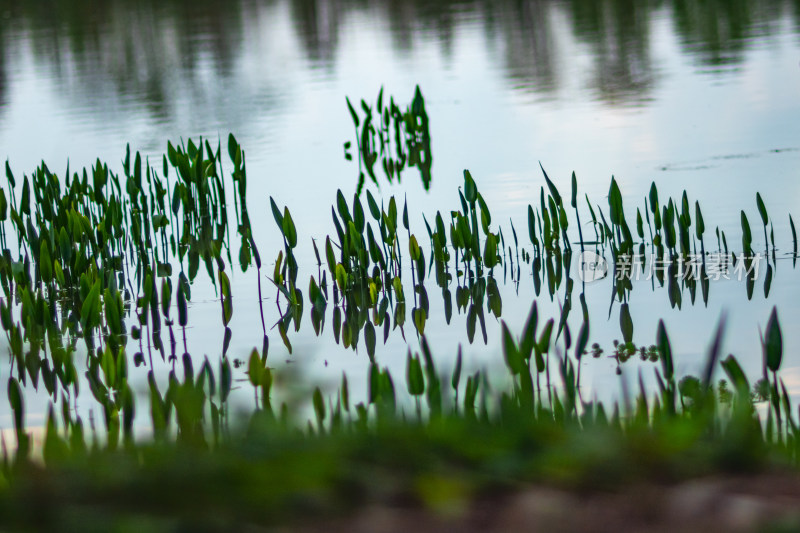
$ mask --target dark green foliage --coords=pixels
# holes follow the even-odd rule
[[[408,167],[417,167],[425,191],[430,189],[432,178],[432,156],[429,120],[426,110],[424,97],[417,85],[412,101],[403,112],[391,97],[388,103],[384,101],[382,87],[379,92],[375,109],[365,101],[361,100],[362,119],[347,97],[346,102],[355,130],[359,171],[356,195],[360,197],[367,175],[375,185],[379,186],[375,165],[380,157],[384,175],[390,184],[396,179],[399,184],[402,179],[402,172]],[[349,151],[354,142],[348,141],[344,143],[345,160],[353,160]]]
[[[796,464],[800,439],[787,390],[779,376],[784,340],[774,308],[763,335],[765,376],[752,391],[738,360],[730,356],[719,363],[728,379],[715,385],[712,379],[719,360],[722,326],[717,331],[702,379],[683,375],[662,320],[653,345],[636,345],[630,281],[614,280],[612,306],[618,303],[621,337],[607,353],[620,365],[636,356],[654,363],[656,392],[641,386],[629,409],[595,403],[580,391],[580,369],[585,353],[599,358],[605,350],[591,340],[585,293],[580,293],[582,324],[576,336],[567,319],[574,305],[570,261],[569,218],[561,195],[545,170],[538,208],[527,206],[528,231],[533,250],[520,252],[512,223],[514,254],[469,170],[452,207],[424,220],[428,239],[412,234],[407,201],[400,215],[395,197],[379,201],[367,190],[367,206],[338,192],[323,255],[312,239],[317,265],[304,298],[295,254],[305,241],[288,208],[269,201],[281,241],[271,278],[281,314],[274,326],[290,354],[292,330],[299,330],[307,306],[317,336],[323,333],[329,306],[334,339],[369,359],[364,402],[351,402],[346,376],[339,388],[293,383],[294,374],[267,366],[268,337],[262,310],[263,345],[242,362],[232,356],[233,292],[226,197],[231,193],[238,228],[240,268],[262,267],[247,213],[245,152],[230,135],[231,182],[223,179],[219,150],[202,141],[167,149],[161,177],[138,154],[124,158],[124,181],[101,163],[63,183],[44,166],[22,179],[20,201],[0,188],[0,221],[4,231],[20,240],[16,258],[6,249],[0,261],[0,321],[7,336],[12,363],[6,389],[18,441],[0,471],[0,505],[5,517],[23,524],[31,518],[21,502],[32,494],[50,494],[68,517],[88,499],[112,494],[131,502],[125,509],[148,517],[167,502],[179,520],[219,520],[270,525],[314,505],[346,506],[381,483],[387,470],[416,499],[431,496],[421,481],[434,476],[468,491],[486,488],[487,478],[511,483],[545,481],[591,486],[663,474],[668,477],[766,465],[768,460]],[[504,311],[500,288],[508,268],[514,283],[520,282],[520,261],[530,264],[534,287],[562,301],[560,317],[540,316],[535,297],[521,333],[501,322],[500,348],[509,374],[506,381],[490,381],[485,370],[473,371],[459,348],[451,374],[443,376],[426,334],[440,292],[447,322],[460,316],[471,343],[479,331],[487,344],[486,312],[499,319]],[[694,301],[694,279],[679,279],[676,269],[690,249],[691,223],[688,194],[660,206],[654,183],[643,209],[636,208],[636,246],[649,245],[670,267],[657,281],[667,286],[671,303],[679,306],[684,289]],[[189,353],[177,353],[171,309],[173,295],[185,340],[192,282],[197,280],[202,263],[217,291],[225,337],[221,351],[197,369]],[[612,178],[607,213],[587,202],[596,234],[595,250],[608,253],[618,272],[633,255],[634,236],[626,220],[619,188]],[[25,428],[24,386],[44,388],[50,398],[42,455],[46,466],[36,465]],[[408,321],[419,339],[419,353],[408,352],[404,388],[381,363],[380,341],[396,329],[405,339]],[[103,426],[103,440],[89,442],[73,403],[81,383]],[[231,397],[240,385],[254,395],[254,408],[240,420],[230,416]],[[419,91],[410,107],[423,146],[414,164],[424,165],[424,102]],[[128,379],[148,366],[145,396],[136,396]],[[766,431],[762,432],[753,401],[770,401]],[[133,419],[150,414],[152,436],[139,436]],[[89,353],[85,363],[74,360],[75,339],[83,336]],[[694,207],[695,237],[702,242],[705,225],[698,202]],[[173,367],[168,376],[155,376],[153,352]],[[742,211],[743,252],[752,253],[749,223]],[[278,404],[294,388],[305,391],[296,405]],[[362,121],[348,101],[356,129],[377,123],[377,117]],[[577,179],[572,174],[571,203],[578,222]],[[763,223],[769,221],[759,194],[757,201]],[[361,153],[363,165],[380,152]],[[171,342],[162,344],[162,323]],[[400,178],[396,162],[389,174]],[[16,182],[7,167],[9,187]]]

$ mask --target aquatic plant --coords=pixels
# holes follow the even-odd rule
[[[362,98],[360,105],[363,118],[347,97],[346,101],[354,126],[356,136],[355,145],[358,151],[357,158],[359,165],[358,184],[355,194],[360,195],[364,187],[367,175],[378,188],[379,184],[374,167],[379,157],[385,177],[390,184],[395,180],[400,184],[403,171],[407,168],[416,167],[425,190],[429,190],[432,179],[431,171],[433,162],[428,117],[422,92],[417,85],[412,101],[403,112],[395,102],[394,97],[390,97],[388,103],[384,102],[382,86],[378,94],[375,109]],[[344,145],[345,160],[353,160],[350,151],[353,141],[346,141]],[[378,114],[376,119],[372,113]]]
[[[8,339],[10,358],[7,392],[16,441],[10,445],[1,434],[0,506],[22,525],[32,518],[16,503],[42,467],[46,480],[98,494],[100,477],[127,496],[119,471],[160,496],[157,480],[167,480],[203,501],[218,495],[214,471],[251,480],[257,497],[231,486],[219,505],[261,523],[272,523],[283,509],[293,509],[292,493],[308,494],[355,481],[335,465],[351,461],[368,471],[372,464],[391,464],[419,476],[433,467],[421,457],[432,452],[446,477],[466,463],[472,473],[465,487],[484,487],[488,478],[597,484],[599,463],[588,452],[594,439],[613,444],[604,458],[632,478],[651,474],[655,464],[672,474],[761,467],[771,461],[797,465],[800,431],[780,369],[785,347],[777,308],[772,310],[762,335],[763,377],[752,386],[734,355],[721,359],[724,320],[719,323],[702,376],[678,376],[669,336],[662,320],[653,345],[637,342],[629,295],[639,285],[633,275],[647,249],[665,265],[649,279],[651,288],[666,287],[671,305],[680,307],[684,290],[694,304],[697,285],[708,302],[712,252],[705,252],[705,221],[698,201],[692,215],[688,194],[661,205],[655,183],[630,225],[617,180],[611,180],[607,207],[587,202],[596,239],[585,241],[579,222],[577,178],[573,175],[571,196],[581,253],[610,254],[613,278],[609,314],[618,303],[620,337],[608,351],[622,377],[619,400],[603,405],[580,385],[583,357],[600,357],[607,351],[591,339],[584,278],[574,279],[569,217],[560,192],[545,171],[538,204],[527,208],[530,249],[519,244],[513,221],[509,223],[514,246],[508,245],[469,170],[452,210],[424,220],[428,240],[411,233],[410,206],[391,197],[380,201],[367,189],[366,209],[357,193],[350,204],[340,190],[331,209],[332,234],[311,242],[318,265],[305,294],[300,290],[299,233],[289,208],[269,200],[282,242],[270,280],[276,289],[277,329],[288,350],[307,309],[316,335],[321,335],[329,315],[335,341],[353,349],[363,345],[369,359],[365,398],[351,398],[347,375],[334,391],[317,386],[300,405],[282,398],[277,384],[291,375],[268,364],[269,343],[260,278],[261,261],[248,215],[245,151],[229,136],[230,182],[224,177],[220,143],[214,151],[208,141],[167,147],[160,173],[128,149],[120,177],[99,161],[89,170],[59,178],[43,164],[19,183],[6,164],[8,188],[0,188],[0,285],[0,321]],[[441,293],[446,321],[463,314],[468,342],[473,342],[478,325],[487,344],[486,312],[500,321],[502,354],[508,375],[499,382],[484,369],[465,374],[460,348],[448,375],[443,375],[425,332],[431,309],[428,291],[434,284]],[[228,227],[231,216],[237,223],[239,269],[256,266],[263,343],[244,360],[228,358],[234,297],[226,268],[234,263]],[[224,335],[217,362],[205,357],[197,370],[187,347],[188,303],[202,263],[217,292]],[[515,333],[503,319],[502,282],[518,287],[523,263],[530,265],[536,297],[559,298],[560,314],[543,316],[535,297],[522,330]],[[404,337],[408,307],[421,350],[406,355],[405,382],[380,363],[377,340],[398,329]],[[756,259],[746,213],[741,213],[743,254],[730,252],[724,230],[716,229],[717,254],[745,271],[748,298],[752,297]],[[35,450],[26,424],[24,388],[41,384],[49,397],[42,449]],[[640,373],[637,396],[631,397],[622,364],[636,356],[652,363],[657,389],[648,390]],[[252,406],[241,422],[230,414],[237,370],[254,393]],[[94,402],[104,425],[86,424],[76,408],[81,388],[89,385],[80,402]],[[580,285],[581,328],[574,338],[568,322],[575,287]],[[766,243],[768,266],[763,292],[767,298],[777,252],[772,229]],[[134,373],[146,371],[146,395],[138,398],[130,384]],[[70,489],[57,493],[56,507],[79,505]],[[411,482],[415,495],[431,506],[436,497]],[[165,379],[156,374],[154,351],[170,369]],[[760,194],[755,201],[765,229],[770,219]],[[138,435],[134,423],[149,415],[148,433]],[[475,435],[483,439],[478,449],[463,445]],[[699,240],[700,261],[688,275],[687,265],[697,254]],[[184,349],[179,352],[175,328],[180,326]],[[86,346],[85,362],[79,359],[79,340]],[[763,417],[753,406],[768,401]]]

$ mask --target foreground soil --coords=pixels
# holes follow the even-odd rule
[[[800,475],[784,473],[771,473],[750,477],[713,477],[693,480],[671,485],[636,485],[609,492],[579,492],[539,486],[528,486],[500,497],[485,498],[432,510],[413,505],[373,505],[359,510],[350,516],[282,529],[286,531],[319,532],[425,533],[458,532],[509,532],[522,531],[567,532],[591,531],[615,533],[634,532],[706,532],[717,531],[746,532],[756,531],[779,532],[800,531]]]

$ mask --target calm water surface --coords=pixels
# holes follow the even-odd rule
[[[316,265],[311,240],[333,233],[329,211],[339,187],[349,196],[355,189],[357,167],[343,158],[342,144],[354,136],[344,98],[374,100],[381,86],[401,103],[409,102],[418,83],[425,95],[433,142],[433,185],[427,194],[410,172],[401,186],[384,184],[375,195],[408,197],[413,233],[426,235],[421,212],[431,221],[437,210],[457,209],[463,168],[470,169],[507,238],[512,219],[525,246],[526,205],[538,203],[542,164],[563,192],[569,190],[569,175],[575,170],[582,190],[597,204],[605,205],[611,175],[616,176],[628,205],[639,206],[654,180],[662,196],[679,197],[684,189],[703,206],[707,227],[725,229],[730,243],[740,243],[739,211],[745,209],[757,224],[755,194],[760,191],[773,217],[778,255],[792,249],[788,213],[800,213],[800,5],[791,1],[672,2],[600,1],[404,2],[400,1],[120,2],[0,2],[0,151],[18,175],[31,172],[43,158],[56,173],[92,164],[98,156],[120,172],[126,143],[159,161],[168,140],[235,135],[247,153],[250,204],[256,241],[267,264],[273,262],[282,243],[268,208],[269,196],[290,207],[299,232],[299,265]],[[740,281],[712,283],[710,303],[671,308],[665,291],[636,286],[630,301],[637,343],[652,344],[659,317],[666,319],[681,373],[696,371],[722,311],[730,318],[725,348],[737,354],[753,377],[761,370],[759,326],[763,328],[773,305],[778,305],[787,349],[783,374],[791,393],[800,394],[800,337],[792,326],[800,320],[800,274],[789,261],[779,261],[769,300],[758,283],[750,302]],[[344,369],[358,385],[366,374],[367,357],[334,344],[329,331],[317,339],[308,320],[291,338],[295,349],[290,357],[272,330],[270,362],[304,371],[312,383],[336,383]],[[500,365],[499,323],[487,314],[488,343],[467,344],[463,314],[444,327],[440,300],[433,296],[428,334],[444,369],[452,365],[459,342],[464,345],[467,370]],[[201,273],[193,290],[189,347],[194,356],[220,357],[223,331],[213,290]],[[244,358],[262,341],[253,273],[235,274],[232,356]],[[620,335],[617,311],[608,314],[610,284],[602,282],[586,285],[594,340],[607,347]],[[518,332],[534,297],[529,268],[517,291],[509,283],[503,290],[503,318]],[[586,390],[601,397],[618,389],[615,362],[605,358],[584,362]],[[409,326],[405,339],[394,333],[377,358],[403,380],[407,347],[419,346]],[[47,399],[30,394],[29,423],[39,424]],[[559,316],[559,298],[540,297],[539,305],[546,315]],[[1,402],[0,426],[11,425],[7,404]],[[277,321],[271,289],[264,309]],[[639,364],[627,363],[624,373],[633,377]],[[579,312],[569,322],[577,333]],[[317,269],[301,270],[301,281]]]

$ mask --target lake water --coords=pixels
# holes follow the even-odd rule
[[[702,205],[708,229],[723,228],[734,250],[741,239],[740,210],[747,210],[758,246],[762,241],[755,196],[760,191],[773,219],[778,257],[792,249],[789,217],[800,201],[800,9],[798,1],[666,2],[609,1],[435,2],[374,1],[169,2],[0,2],[0,152],[18,175],[31,172],[42,159],[56,172],[90,165],[99,157],[120,172],[126,144],[159,161],[169,139],[224,138],[232,131],[247,153],[248,196],[255,237],[268,271],[283,243],[268,206],[270,196],[290,208],[299,233],[300,286],[304,291],[316,265],[311,240],[334,234],[329,212],[339,188],[350,198],[356,187],[357,166],[343,158],[343,143],[354,138],[345,97],[373,102],[381,86],[400,103],[409,103],[418,84],[424,93],[434,147],[433,182],[429,192],[409,173],[402,184],[371,189],[378,198],[408,197],[413,232],[427,239],[421,212],[432,222],[437,210],[458,209],[464,168],[469,168],[507,239],[511,219],[527,249],[527,204],[537,205],[543,181],[540,162],[564,194],[569,192],[571,171],[577,174],[580,191],[605,208],[611,175],[617,177],[628,211],[640,205],[654,180],[662,197],[679,198],[684,189]],[[643,281],[630,298],[637,344],[653,344],[658,318],[665,318],[681,374],[697,371],[720,315],[727,312],[726,351],[736,353],[751,376],[761,375],[759,327],[763,329],[773,305],[778,307],[787,349],[782,374],[791,393],[800,395],[800,337],[791,326],[800,320],[800,274],[788,259],[778,261],[769,299],[758,282],[751,301],[741,281],[712,282],[709,303],[671,307],[666,293]],[[293,354],[286,352],[275,329],[270,332],[270,364],[300,369],[310,383],[336,384],[344,370],[360,385],[369,365],[363,349],[356,353],[335,344],[329,331],[317,338],[307,318],[300,331],[292,334]],[[499,322],[487,314],[487,341],[466,342],[464,314],[455,314],[449,327],[444,327],[440,300],[433,296],[427,333],[444,370],[452,365],[458,344],[463,344],[466,370],[502,365]],[[223,330],[213,289],[201,272],[190,310],[189,349],[197,357],[220,358]],[[233,275],[234,310],[230,354],[243,359],[262,341],[253,273]],[[608,349],[620,335],[617,304],[609,319],[609,281],[585,285],[594,341]],[[519,289],[503,283],[503,319],[519,332],[535,294],[525,264]],[[586,394],[602,396],[618,390],[615,360],[587,358],[584,362]],[[407,347],[419,348],[412,329],[406,328],[406,340],[394,333],[376,356],[403,383]],[[29,423],[39,424],[48,399],[30,393]],[[539,297],[540,313],[558,318],[560,298]],[[271,325],[278,317],[270,288],[265,306]],[[649,377],[651,364],[626,363],[625,374],[633,378],[641,365]],[[12,425],[7,403],[1,402],[0,427]],[[570,326],[576,335],[581,318],[570,316]],[[581,204],[582,221],[590,220],[585,204]]]

